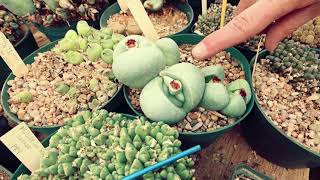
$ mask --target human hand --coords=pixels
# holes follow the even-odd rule
[[[245,41],[255,35],[262,32],[266,33],[266,38],[265,47],[270,51],[276,48],[277,44],[300,26],[312,19],[320,15],[320,0],[245,0],[240,0],[239,4],[236,11],[236,16],[223,28],[210,34],[195,47],[192,51],[193,56],[197,59],[201,60],[210,57],[226,48],[227,48]]]

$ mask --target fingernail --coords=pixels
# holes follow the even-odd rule
[[[207,50],[206,46],[202,43],[200,43],[194,47],[192,51],[192,56],[195,58],[200,60],[201,59],[205,59],[206,53],[207,55]]]

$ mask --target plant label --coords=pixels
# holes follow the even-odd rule
[[[11,43],[5,36],[1,31],[0,33],[0,55],[12,71],[15,76],[20,76],[26,73],[28,70],[26,66],[17,52]]]
[[[220,29],[224,27],[225,23],[225,19],[227,6],[227,0],[222,0],[222,7],[221,14],[220,25]]]
[[[43,153],[44,149],[43,145],[40,142],[25,123],[21,121],[21,123],[12,129],[0,138],[0,139],[3,143],[32,173],[40,168],[40,159]]]
[[[202,0],[201,4],[202,6],[202,14],[203,16],[207,14],[207,0]]]
[[[135,20],[145,36],[150,39],[153,40],[158,40],[159,38],[159,37],[148,15],[141,1],[142,0],[126,0],[127,5]]]
[[[127,12],[128,8],[128,7],[125,0],[117,0],[118,3],[120,7],[121,11],[126,12]]]

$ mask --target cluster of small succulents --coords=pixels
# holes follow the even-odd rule
[[[221,8],[222,10],[221,4],[214,3],[212,4],[211,4],[207,11],[207,15],[199,15],[198,20],[195,24],[195,30],[194,28],[195,33],[207,36],[208,35],[215,31],[219,30],[220,26],[221,14]],[[244,42],[238,45],[242,47],[248,48],[253,51],[256,51],[261,36],[259,35],[258,35],[251,38],[245,42]],[[232,20],[235,15],[236,6],[234,6],[229,3],[227,5],[225,24],[226,24]]]
[[[58,45],[55,47],[54,51],[59,52],[63,52],[66,61],[72,64],[76,65],[84,62],[86,57],[93,62],[98,61],[96,60],[101,59],[108,64],[112,64],[113,58],[113,50],[116,46],[118,42],[124,38],[124,36],[120,34],[113,33],[112,29],[106,28],[102,28],[101,30],[97,30],[89,26],[86,21],[79,21],[77,25],[77,32],[73,30],[68,31],[63,39],[59,41]]]
[[[3,3],[9,9],[14,13],[20,16],[28,16],[28,19],[32,21],[46,26],[63,24],[67,21],[89,20],[93,20],[93,21],[97,20],[100,11],[102,11],[108,4],[108,0],[26,0],[16,0],[14,1],[2,0],[6,2],[0,2],[0,4]],[[21,6],[22,3],[25,6]]]
[[[181,143],[178,139],[179,132],[161,122],[155,122],[151,123],[143,117],[137,118],[132,120],[120,114],[110,113],[104,110],[94,111],[96,112],[85,111],[80,113],[72,118],[66,120],[66,125],[58,130],[58,132],[51,137],[49,143],[40,162],[40,169],[31,175],[21,175],[18,180],[41,179],[106,179],[108,180],[120,179],[128,175],[166,159],[173,155],[181,152]],[[194,170],[192,168],[195,162],[190,158],[183,158],[172,164],[158,170],[143,175],[143,179],[149,180],[154,179],[177,179],[188,180],[193,178]]]
[[[140,96],[140,105],[143,112],[148,118],[154,121],[162,121],[169,124],[173,124],[178,122],[184,118],[188,113],[198,106],[202,100],[204,105],[212,110],[221,110],[226,115],[232,117],[239,117],[246,111],[246,103],[248,103],[251,97],[251,92],[248,83],[244,80],[235,81],[228,85],[228,91],[222,83],[221,85],[225,91],[225,96],[221,97],[221,94],[216,93],[215,80],[219,77],[222,81],[224,77],[224,72],[222,67],[211,66],[201,69],[190,63],[178,63],[180,58],[180,53],[178,45],[172,40],[168,38],[164,38],[157,41],[155,43],[142,36],[133,35],[121,40],[115,50],[114,57],[114,61],[112,66],[115,77],[121,82],[131,88],[142,89]],[[206,78],[213,78],[213,82],[206,84]],[[217,103],[222,107],[216,109]],[[218,84],[219,90],[223,89]],[[231,97],[229,101],[229,93]]]
[[[206,15],[199,15],[198,20],[195,25],[195,32],[206,36],[219,29],[220,25],[221,13],[221,8],[222,10],[221,4],[213,3],[212,3],[208,9]],[[227,23],[231,21],[234,16],[235,12],[236,6],[233,6],[229,3],[227,3],[226,16],[225,23]]]
[[[319,91],[320,81],[320,57],[319,59],[320,54],[314,50],[310,48],[310,46],[302,44],[293,40],[286,39],[278,45],[276,49],[271,52],[266,58],[270,60],[270,69],[274,72],[276,72],[283,76],[288,77],[295,87],[299,89],[298,85],[301,83],[306,83],[308,88],[308,92],[315,92]]]
[[[291,34],[293,40],[298,41],[299,41],[302,43],[307,44],[314,48],[320,48],[320,17],[317,17],[315,18],[299,28]]]
[[[0,29],[5,35],[9,40],[12,44],[15,44],[21,40],[25,33],[25,32],[21,26],[23,23],[12,13],[2,6],[0,4]]]

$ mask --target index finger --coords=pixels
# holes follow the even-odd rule
[[[317,0],[306,0],[302,2],[299,0],[260,0],[245,10],[228,23],[225,27],[219,30],[214,32],[208,36],[197,45],[192,51],[193,56],[197,59],[204,59],[209,57],[219,52],[224,49],[240,43],[248,39],[252,36],[262,31],[263,30],[276,19],[292,11],[297,8],[303,7],[311,4]]]

